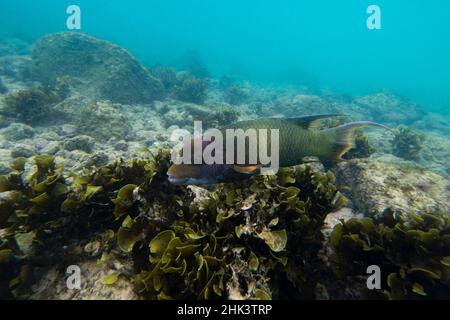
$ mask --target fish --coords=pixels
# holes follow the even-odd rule
[[[278,130],[279,156],[279,168],[289,167],[301,164],[309,157],[313,157],[324,163],[335,163],[345,160],[341,157],[354,146],[355,129],[370,126],[380,127],[389,130],[390,129],[384,125],[369,121],[363,121],[351,122],[330,128],[320,129],[322,120],[326,118],[346,116],[342,114],[323,114],[289,118],[265,118],[242,121],[218,129],[226,137],[226,129],[241,130],[255,129]],[[167,173],[169,182],[176,185],[211,185],[223,182],[230,182],[248,178],[253,175],[261,173],[262,165],[259,156],[257,161],[251,162],[247,154],[244,162],[237,164],[237,144],[235,140],[233,153],[235,161],[229,165],[225,160],[221,163],[208,164],[204,162],[193,164],[184,163],[171,165]],[[266,139],[258,137],[256,149],[260,150],[262,144],[267,143],[266,149],[270,151],[271,141],[268,134]],[[201,136],[190,140],[193,145],[195,139],[199,139],[203,150],[212,142]],[[245,142],[245,151],[249,150],[250,143],[247,138]],[[224,159],[229,151],[227,149],[224,153]],[[226,147],[226,138],[222,145]]]

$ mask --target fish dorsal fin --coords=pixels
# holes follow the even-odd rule
[[[311,130],[316,130],[320,127],[321,123],[320,121],[323,119],[328,118],[342,116],[346,116],[343,114],[320,114],[322,115],[317,115],[305,116],[289,118],[287,120],[292,122],[306,129]]]
[[[255,174],[259,172],[260,166],[254,165],[250,165],[246,166],[242,165],[233,165],[233,170],[239,173],[246,174]]]

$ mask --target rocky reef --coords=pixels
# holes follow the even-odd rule
[[[272,88],[226,78],[216,79],[208,73],[197,54],[185,58],[185,69],[157,65],[147,69],[127,51],[111,43],[78,33],[67,32],[44,36],[29,48],[2,42],[0,56],[0,298],[45,299],[444,299],[450,298],[449,277],[449,160],[448,116],[424,111],[420,106],[387,91],[355,98],[331,93],[312,94],[305,88]],[[180,128],[191,130],[194,120],[202,120],[204,128],[221,126],[240,120],[271,116],[289,117],[320,113],[344,113],[349,117],[324,123],[324,128],[355,120],[373,120],[391,126],[392,130],[357,130],[354,148],[345,155],[346,161],[326,168],[318,161],[280,170],[275,176],[256,176],[244,181],[206,187],[170,185],[166,178],[173,130]],[[382,290],[366,290],[366,266],[376,264],[382,269]],[[68,290],[66,268],[71,265],[80,266],[83,276],[80,290]]]
[[[44,36],[33,44],[31,55],[32,59],[30,68],[31,76],[47,85],[55,85],[56,81],[64,77],[66,82],[69,82],[71,87],[94,99],[106,99],[120,103],[149,103],[163,95],[163,87],[160,81],[154,77],[126,50],[111,43],[84,34],[65,32]]]
[[[450,205],[450,196],[448,190],[449,183],[448,179],[437,174],[423,169],[417,165],[389,155],[385,155],[377,158],[365,159],[356,159],[338,164],[335,168],[339,189],[351,199],[356,210],[371,215],[380,215],[388,207],[404,213],[418,213],[426,211],[447,211]]]

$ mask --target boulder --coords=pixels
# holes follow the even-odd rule
[[[428,211],[448,211],[450,204],[449,182],[448,178],[426,170],[416,165],[412,162],[405,161],[390,155],[386,155],[378,158],[356,159],[340,163],[334,168],[336,176],[336,182],[340,191],[344,193],[351,200],[356,211],[368,215],[381,215],[386,208],[390,208],[406,213],[422,213]]]
[[[84,152],[88,153],[92,152],[95,144],[95,139],[89,136],[85,135],[79,135],[72,138],[68,139],[64,142],[64,148],[69,151],[78,150],[84,151]]]
[[[32,138],[35,134],[35,130],[31,127],[25,124],[21,123],[12,123],[6,128],[2,129],[2,133],[8,141],[16,141],[28,138]]]
[[[85,34],[72,32],[63,32],[44,36],[37,40],[32,47],[32,59],[30,67],[31,77],[48,85],[54,85],[62,79],[72,88],[93,99],[106,99],[114,102],[132,104],[149,103],[163,94],[163,87],[160,81],[154,77],[126,50],[116,45]]]

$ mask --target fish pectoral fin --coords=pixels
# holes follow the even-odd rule
[[[261,167],[256,165],[244,166],[237,165],[233,165],[232,167],[234,171],[244,174],[254,174],[258,173]]]

